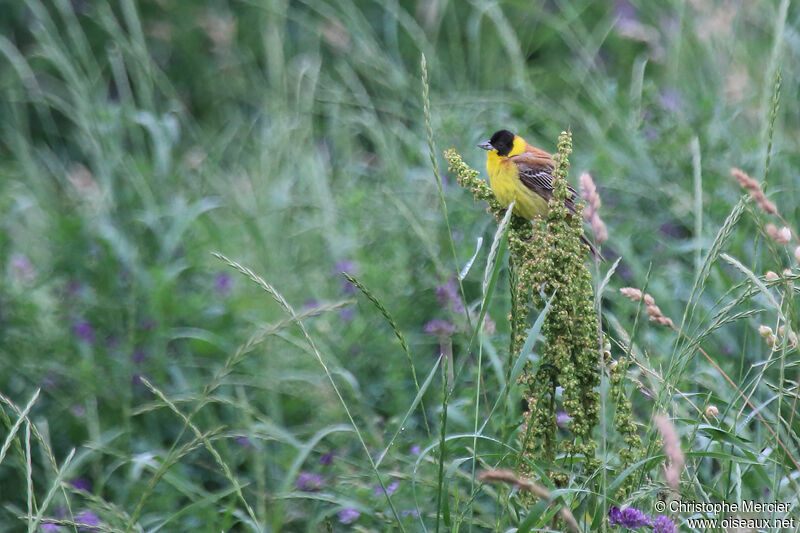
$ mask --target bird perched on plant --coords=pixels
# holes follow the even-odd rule
[[[529,144],[522,137],[507,130],[500,130],[493,134],[490,140],[479,143],[479,147],[487,151],[487,169],[490,185],[498,201],[506,206],[515,201],[514,214],[529,219],[545,215],[549,210],[549,200],[553,197],[552,174],[555,166],[551,154]],[[576,191],[568,185],[570,196],[564,202],[570,213],[575,214]],[[586,237],[582,235],[582,241],[587,244],[595,256],[602,258],[594,246]]]

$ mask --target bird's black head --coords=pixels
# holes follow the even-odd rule
[[[507,130],[500,130],[493,134],[489,142],[495,150],[497,150],[499,156],[506,156],[511,152],[515,136],[513,133]]]

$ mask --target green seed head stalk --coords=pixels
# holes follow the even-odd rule
[[[559,138],[558,152],[554,157],[553,194],[548,215],[531,223],[523,218],[513,217],[509,235],[512,307],[510,312],[511,332],[510,350],[513,361],[519,354],[527,334],[529,309],[533,307],[544,308],[545,298],[552,299],[551,308],[541,329],[546,341],[541,351],[539,365],[535,372],[529,361],[520,379],[529,409],[525,417],[525,428],[522,434],[522,455],[520,469],[523,474],[530,474],[525,465],[530,461],[543,461],[552,465],[559,453],[583,463],[587,474],[600,466],[595,454],[596,443],[591,435],[599,420],[600,349],[598,319],[594,309],[591,276],[584,263],[588,249],[582,242],[582,205],[577,205],[577,213],[571,214],[564,203],[571,194],[566,180],[569,167],[568,157],[572,150],[571,135],[565,131]],[[457,175],[459,184],[471,191],[476,199],[487,201],[491,212],[499,219],[504,214],[504,207],[498,203],[488,184],[463,162],[458,154],[452,149],[445,153],[451,171]],[[556,414],[562,408],[572,419],[568,426],[568,437],[560,437],[557,431]],[[566,484],[566,474],[551,472],[553,480]],[[557,387],[562,391],[559,398]]]
[[[622,436],[625,446],[617,454],[620,461],[619,468],[620,472],[644,457],[643,443],[637,432],[637,427],[633,419],[630,398],[625,389],[625,378],[627,374],[628,360],[623,356],[609,366],[609,376],[610,396],[615,407],[614,426],[618,434]],[[629,475],[620,486],[614,496],[621,502],[630,492],[635,476]]]

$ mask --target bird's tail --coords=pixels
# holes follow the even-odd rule
[[[602,262],[605,262],[605,259],[599,251],[592,242],[588,239],[586,235],[582,235],[581,238],[582,242],[588,246],[590,250],[594,257],[598,259]]]

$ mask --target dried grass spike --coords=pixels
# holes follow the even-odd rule
[[[668,417],[662,414],[655,414],[654,419],[657,428],[661,434],[664,444],[664,452],[670,462],[665,466],[665,478],[668,484],[672,489],[677,491],[679,487],[681,472],[685,464],[685,458],[680,446],[680,439],[676,429]]]
[[[776,215],[778,214],[775,204],[768,200],[764,194],[758,181],[750,177],[740,169],[732,168],[731,171],[732,176],[736,179],[743,188],[748,191],[752,199],[760,206],[762,210],[769,214]]]

